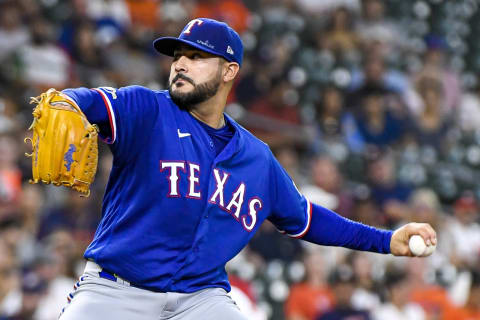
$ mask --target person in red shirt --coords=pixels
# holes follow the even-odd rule
[[[332,290],[327,284],[326,279],[326,274],[324,268],[325,264],[322,256],[322,252],[318,250],[314,250],[307,253],[304,260],[306,271],[306,276],[305,281],[292,286],[290,293],[285,305],[285,314],[287,320],[313,320],[320,315],[331,309],[334,304],[334,298]]]
[[[292,85],[286,80],[282,78],[275,78],[271,84],[270,91],[265,95],[259,98],[250,105],[248,109],[251,113],[249,119],[245,119],[245,126],[256,136],[273,148],[286,145],[294,145],[303,141],[301,121],[299,110]]]
[[[450,308],[446,313],[443,320],[480,320],[480,271],[472,271],[472,282],[468,299],[464,307],[457,308]]]
[[[10,134],[0,134],[0,220],[15,213],[17,209],[19,197],[21,192],[21,185],[22,175],[20,170],[16,163],[19,153],[14,136]]]
[[[428,260],[415,258],[409,260],[407,266],[408,280],[412,287],[410,298],[412,302],[414,302],[421,306],[428,317],[428,319],[441,319],[444,317],[446,310],[452,308],[453,304],[449,297],[446,289],[434,283],[429,283],[425,281],[425,272],[426,274]]]

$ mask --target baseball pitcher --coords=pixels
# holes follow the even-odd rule
[[[61,92],[51,89],[35,101],[32,146],[33,182],[41,181],[71,187],[86,195],[95,174],[97,157],[97,136],[108,144],[113,155],[113,165],[103,201],[102,218],[93,240],[85,252],[86,268],[61,315],[60,320],[107,319],[129,320],[178,319],[196,320],[209,319],[246,319],[227,294],[230,288],[224,265],[245,247],[264,220],[268,220],[288,236],[319,244],[397,255],[412,255],[407,244],[411,235],[418,234],[429,244],[436,244],[436,232],[427,224],[410,223],[395,231],[380,230],[348,220],[325,208],[310,202],[302,195],[266,145],[224,113],[227,96],[242,65],[243,46],[239,35],[225,23],[199,17],[189,22],[177,37],[164,37],[153,41],[157,52],[173,57],[167,91],[156,91],[140,86],[131,86],[117,89],[108,87],[67,89]],[[52,137],[56,137],[60,143],[51,144]]]

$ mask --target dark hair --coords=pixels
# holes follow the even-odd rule
[[[353,284],[356,282],[356,278],[355,274],[350,266],[346,264],[341,264],[332,271],[329,276],[329,283],[332,285],[343,283],[348,283]]]
[[[0,221],[0,232],[12,228],[20,228],[22,224],[22,223],[19,217],[16,215],[12,213],[5,218]]]
[[[396,286],[401,283],[405,281],[407,277],[407,275],[405,271],[400,269],[397,267],[390,267],[392,268],[388,268],[384,278],[385,286],[389,289]]]
[[[388,91],[383,85],[371,83],[367,83],[358,91],[362,98],[363,98],[371,96],[383,96],[389,93],[389,89]]]
[[[351,10],[344,6],[339,6],[330,13],[326,27],[326,31],[330,31],[334,30],[335,22],[335,15],[339,12],[343,12],[346,14],[347,18],[347,30],[352,30],[354,26],[354,16]]]
[[[472,270],[471,272],[472,280],[471,287],[480,287],[480,269],[476,269],[478,270]]]

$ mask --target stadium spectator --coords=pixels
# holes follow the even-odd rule
[[[90,238],[93,234],[100,217],[97,209],[97,211],[91,208],[92,202],[79,197],[78,194],[72,191],[68,190],[66,200],[62,206],[53,208],[48,211],[41,217],[38,237],[42,239],[47,236],[58,230],[67,230],[79,241],[81,241]]]
[[[393,100],[389,98],[389,92],[383,86],[367,84],[357,92],[360,104],[358,108],[354,113],[356,126],[365,143],[383,148],[389,145],[393,145],[401,143],[405,133],[406,115],[404,111],[392,104]]]
[[[23,24],[22,25],[20,10],[17,4],[12,1],[8,2],[2,2],[0,5],[0,62],[16,52],[15,51],[28,43],[30,38],[30,34],[27,27]]]
[[[393,19],[389,19],[386,15],[385,1],[381,0],[362,0],[362,15],[357,30],[364,47],[368,48],[372,45],[380,45],[382,56],[390,55],[408,48],[408,41],[402,29]]]
[[[86,13],[88,17],[100,24],[105,23],[112,23],[119,26],[119,28],[124,29],[128,28],[131,22],[130,17],[130,13],[127,5],[125,0],[91,0],[85,1],[86,7]]]
[[[35,313],[35,320],[47,320],[54,319],[59,316],[59,312],[65,305],[65,299],[72,290],[72,285],[75,281],[76,275],[71,264],[75,263],[77,256],[71,257],[72,252],[68,252],[69,256],[65,257],[65,254],[59,253],[57,248],[59,244],[50,243],[46,253],[39,257],[33,266],[36,274],[45,282],[45,289]],[[57,231],[56,239],[51,239],[50,242],[56,241],[60,241]],[[67,241],[74,241],[70,236],[66,236]],[[68,250],[75,251],[70,244]]]
[[[407,204],[408,199],[412,191],[410,187],[401,182],[397,178],[395,160],[392,154],[388,152],[373,152],[369,155],[373,158],[367,163],[367,174],[371,191],[372,198],[383,213],[386,225],[393,226],[410,216],[410,210]]]
[[[21,183],[22,177],[21,172],[17,164],[17,162],[19,155],[17,144],[15,140],[15,136],[11,134],[0,134],[0,221],[5,218],[16,214],[19,198],[21,191]]]
[[[19,268],[18,268],[14,253],[8,247],[5,243],[2,236],[0,239],[0,318],[9,317],[20,311],[21,305],[21,301],[22,297],[20,287],[20,279]]]
[[[440,228],[441,224],[443,223],[444,217],[438,197],[435,192],[428,188],[418,188],[412,192],[408,200],[408,204],[410,208],[410,216],[406,218],[406,220],[413,221],[423,221],[427,222],[433,226],[436,230]]]
[[[355,23],[352,12],[345,7],[337,7],[329,17],[330,19],[326,27],[326,32],[324,40],[325,42],[325,48],[332,51],[341,60],[348,61],[358,54],[359,39],[357,35],[354,31],[354,25]]]
[[[85,86],[94,87],[92,86],[97,86],[101,83],[106,81],[104,74],[103,76],[104,69],[107,65],[104,52],[96,45],[95,25],[91,21],[86,21],[78,24],[73,32],[73,45],[71,49],[71,55],[77,62],[74,68],[74,75],[77,79],[78,82]]]
[[[305,269],[305,281],[294,285],[291,288],[290,294],[285,304],[285,314],[287,320],[313,320],[320,316],[332,308],[334,304],[334,296],[332,290],[329,286],[327,280],[327,270],[325,270],[325,263],[320,250],[313,250],[306,252],[304,259]]]
[[[312,159],[311,166],[311,170],[309,175],[311,178],[311,184],[301,187],[301,192],[312,202],[321,204],[325,207],[335,211],[346,217],[352,217],[352,197],[343,185],[343,178],[337,165],[333,159],[327,156],[319,156]]]
[[[295,240],[284,236],[280,234],[273,224],[269,222],[265,222],[259,229],[253,237],[249,244],[249,248],[253,254],[257,254],[257,259],[263,265],[274,260],[279,260],[285,262],[291,262],[298,259],[302,256],[303,250],[302,244]]]
[[[65,52],[55,43],[54,34],[54,26],[45,18],[38,16],[31,23],[31,43],[21,47],[19,50],[19,58],[22,67],[20,71],[21,79],[26,85],[31,86],[40,92],[52,87],[65,88],[70,80],[71,72],[71,64]]]
[[[480,257],[480,224],[478,223],[479,209],[477,201],[471,192],[466,192],[456,200],[453,206],[453,217],[450,217],[444,225],[444,229],[442,233],[443,237],[441,241],[443,248],[450,258],[452,263],[457,267],[461,268],[468,267],[473,267],[477,265]]]
[[[377,45],[364,50],[362,57],[363,61],[361,65],[352,68],[351,80],[348,87],[350,93],[347,97],[347,105],[350,107],[355,107],[359,104],[362,93],[362,88],[366,86],[378,86],[382,87],[390,94],[390,98],[395,98],[394,100],[390,99],[390,103],[394,102],[399,110],[408,115],[408,111],[418,113],[422,106],[421,97],[410,80],[408,75],[402,70],[387,64],[387,59],[381,51],[381,47]]]
[[[450,298],[446,289],[432,281],[433,280],[427,281],[428,278],[432,279],[428,273],[434,270],[429,263],[430,260],[422,259],[410,259],[407,263],[406,267],[408,280],[411,285],[411,295],[410,300],[416,303],[422,307],[426,315],[427,319],[443,319],[448,309],[453,307],[453,303]]]
[[[44,191],[40,186],[31,184],[25,182],[22,186],[22,191],[20,196],[18,216],[21,222],[21,233],[17,243],[16,253],[20,264],[28,266],[32,264],[37,257],[37,253],[42,251],[43,247],[38,241],[37,237],[40,217],[42,216],[45,203],[45,196]]]
[[[279,78],[272,82],[271,90],[265,97],[261,97],[250,106],[250,111],[257,115],[257,121],[252,123],[248,128],[257,136],[273,148],[282,145],[289,144],[294,145],[301,142],[301,137],[298,133],[299,126],[301,121],[297,105],[298,101],[294,90],[289,82],[283,79]]]
[[[10,132],[14,132],[20,129],[19,122],[19,117],[18,113],[19,113],[17,105],[13,99],[8,96],[4,96],[0,95],[0,135],[4,134],[8,134]]]
[[[360,221],[367,224],[380,227],[386,225],[387,218],[380,209],[376,202],[372,198],[370,190],[365,186],[360,187],[366,189],[366,194],[362,194],[364,191],[357,195],[354,194],[354,199],[353,214],[352,219],[356,221]]]
[[[423,68],[413,76],[413,82],[417,85],[426,78],[429,79],[435,79],[443,85],[443,91],[444,93],[442,106],[447,114],[451,114],[455,112],[459,105],[462,93],[460,82],[459,75],[449,67],[447,56],[449,48],[446,39],[436,34],[430,34],[424,38],[427,49],[424,54],[423,61]]]
[[[480,127],[480,78],[477,74],[476,80],[476,84],[472,90],[463,94],[459,107],[457,119],[457,123],[461,129],[467,132],[472,132]]]
[[[382,320],[386,319],[393,320],[421,320],[426,319],[422,308],[417,304],[410,302],[411,286],[407,278],[406,273],[400,270],[396,270],[390,269],[385,276],[385,283],[387,290],[386,302],[373,311],[373,319],[378,320]]]
[[[351,298],[351,302],[353,307],[358,310],[366,310],[371,311],[380,306],[380,299],[378,291],[379,284],[377,280],[373,278],[375,270],[374,268],[371,254],[364,252],[351,252],[347,257],[346,262],[352,267],[355,278],[355,289]]]
[[[466,304],[462,307],[453,308],[449,308],[443,320],[461,320],[480,319],[480,273],[477,269],[472,272],[472,280],[470,288],[469,296]]]
[[[445,152],[445,147],[444,140],[452,123],[450,122],[446,116],[446,112],[444,107],[442,107],[442,102],[444,102],[444,94],[442,84],[434,79],[424,78],[418,83],[418,90],[421,94],[423,104],[423,108],[419,113],[415,115],[410,123],[411,127],[410,129],[411,141],[421,146],[430,146],[434,148],[439,152]]]
[[[328,311],[316,319],[319,320],[346,320],[350,319],[367,320],[371,319],[370,315],[368,311],[355,308],[352,304],[352,299],[355,289],[355,285],[356,281],[354,272],[349,265],[340,265],[335,268],[329,278],[329,281],[333,291],[335,299],[335,305],[332,310]]]
[[[45,293],[46,287],[46,282],[34,272],[28,270],[23,277],[22,281],[21,290],[22,294],[21,301],[21,306],[19,310],[13,315],[6,317],[5,320],[21,320],[34,319],[42,298]]]
[[[274,150],[274,153],[277,159],[282,166],[287,172],[297,186],[304,186],[307,182],[307,178],[302,170],[299,155],[296,149],[290,146],[283,146]]]
[[[338,88],[332,85],[329,85],[324,88],[321,93],[321,97],[319,101],[315,106],[315,113],[316,117],[315,122],[317,136],[314,141],[312,147],[315,152],[326,152],[328,145],[337,142],[346,140],[351,146],[355,145],[355,139],[360,140],[362,137],[353,137],[350,129],[354,124],[354,119],[352,113],[345,108],[345,100],[343,92]]]

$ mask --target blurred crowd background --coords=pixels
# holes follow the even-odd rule
[[[312,245],[280,235],[270,223],[265,222],[248,247],[228,265],[235,298],[250,319],[301,320],[350,319],[460,319],[480,319],[480,41],[480,3],[476,0],[256,0],[182,0],[178,1],[132,0],[0,0],[0,319],[56,320],[85,264],[82,254],[93,235],[101,214],[101,203],[112,160],[107,146],[100,144],[99,170],[89,198],[82,198],[67,189],[27,183],[31,175],[31,160],[23,155],[32,148],[22,141],[32,120],[30,98],[49,88],[143,85],[155,89],[166,89],[171,59],[154,53],[151,42],[158,36],[177,36],[185,24],[194,17],[210,17],[228,22],[241,35],[245,48],[244,64],[229,101],[227,112],[268,144],[304,194],[313,201],[349,218],[382,228],[394,228],[408,221],[429,222],[438,232],[439,245],[434,255],[426,259],[402,258]]]

